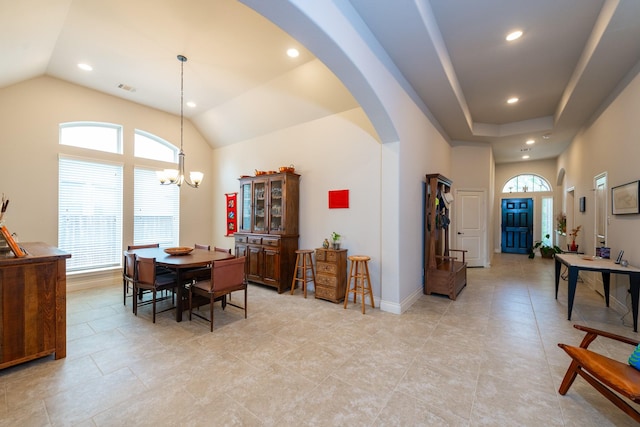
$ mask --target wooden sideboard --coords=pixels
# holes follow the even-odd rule
[[[295,263],[295,253],[298,243],[298,236],[286,236],[270,235],[235,233],[235,257],[245,256],[247,260],[246,271],[247,280],[276,288],[279,294],[289,290],[292,282]]]
[[[66,261],[71,255],[44,243],[36,242],[19,244],[28,252],[26,257],[16,258],[10,253],[0,255],[0,330],[0,369],[11,366],[55,353],[55,359],[66,358]]]
[[[315,297],[338,303],[344,300],[346,291],[347,270],[347,249],[338,250],[319,248],[315,250],[316,258],[316,266]]]

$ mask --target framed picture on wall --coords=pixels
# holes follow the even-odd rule
[[[635,181],[618,186],[612,188],[612,212],[614,215],[627,214],[636,214],[640,213],[639,201],[640,181]]]
[[[586,197],[582,196],[584,197],[580,197],[579,202],[579,211],[581,212],[585,212],[586,210]]]

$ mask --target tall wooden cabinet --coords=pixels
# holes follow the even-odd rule
[[[27,257],[17,258],[10,254],[0,254],[0,369],[55,353],[55,359],[65,358],[66,354],[66,261],[71,255],[43,243],[20,243],[27,252]]]
[[[452,181],[439,174],[427,174],[426,178],[425,217],[425,246],[424,250],[425,256],[425,275],[424,294],[434,293],[446,295],[451,299],[455,300],[457,296],[467,283],[465,255],[466,251],[450,248],[449,237],[449,228],[451,221],[449,205],[453,199],[451,192]]]
[[[285,172],[240,178],[240,214],[238,232],[234,233],[235,241],[235,252],[237,257],[247,256],[247,277],[250,281],[274,287],[281,293],[290,288],[295,264],[295,252],[298,248],[299,228],[299,174]]]

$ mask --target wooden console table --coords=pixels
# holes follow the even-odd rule
[[[66,259],[72,256],[44,243],[20,243],[27,252],[27,256],[18,259],[11,253],[0,255],[0,330],[0,369],[49,355],[55,353],[55,359],[66,358]]]
[[[614,262],[610,259],[602,259],[576,254],[555,254],[555,296],[557,300],[559,285],[559,281],[561,274],[561,263],[568,267],[568,320],[570,320],[572,311],[578,278],[578,274],[580,270],[601,272],[602,276],[606,306],[609,307],[610,277],[611,273],[628,275],[630,282],[630,289],[632,305],[633,327],[635,332],[637,332],[638,320],[638,307],[640,292],[640,269],[632,266],[624,267]]]

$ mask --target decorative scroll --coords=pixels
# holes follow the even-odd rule
[[[236,230],[237,226],[237,193],[226,193],[226,236],[230,236],[234,234]]]

